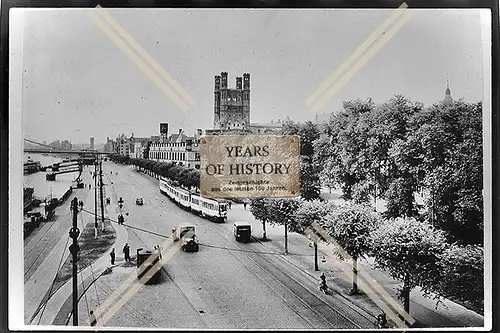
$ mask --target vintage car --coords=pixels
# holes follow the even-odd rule
[[[195,234],[195,229],[194,225],[186,224],[181,225],[172,227],[172,237],[175,242],[180,241],[183,251],[191,252],[192,251],[196,252],[199,250],[199,246],[197,238]]]
[[[143,205],[143,198],[139,198],[141,197],[137,198],[136,199],[136,204],[139,205]]]

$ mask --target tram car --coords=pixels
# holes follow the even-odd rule
[[[226,222],[227,218],[227,213],[228,203],[217,200],[218,199],[205,198],[200,195],[191,192],[180,188],[173,185],[168,179],[161,177],[159,181],[159,185],[160,191],[168,197],[171,201],[176,203],[180,207],[187,211],[212,221],[222,222]]]

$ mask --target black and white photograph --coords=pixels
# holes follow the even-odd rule
[[[445,329],[491,330],[491,273],[492,210],[491,161],[491,11],[484,9],[413,9],[404,3],[391,9],[333,9],[57,8],[12,8],[9,17],[10,77],[9,94],[9,308],[10,328],[66,330],[76,326],[82,330],[116,329],[211,330],[310,330]],[[217,194],[203,190],[203,174],[221,173],[217,151],[248,159],[226,171]],[[299,148],[269,151],[268,143],[289,138]],[[223,142],[228,147],[210,146],[200,149],[207,142]],[[259,196],[280,188],[286,195]],[[287,173],[295,175],[293,187],[284,180]],[[226,135],[224,141],[211,138]]]

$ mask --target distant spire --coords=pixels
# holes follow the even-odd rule
[[[449,80],[447,80],[447,87],[445,93],[445,97],[444,102],[446,102],[447,103],[452,101],[450,88],[449,87]]]

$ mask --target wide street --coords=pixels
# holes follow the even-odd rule
[[[246,244],[236,242],[232,234],[232,225],[239,217],[230,211],[227,223],[214,223],[180,209],[159,191],[158,180],[135,170],[131,167],[105,162],[103,168],[105,175],[104,181],[108,186],[106,192],[112,201],[108,210],[110,217],[116,216],[118,198],[122,197],[124,201],[125,224],[169,236],[173,226],[179,223],[190,223],[196,226],[196,233],[200,243],[200,251],[192,253],[178,251],[165,264],[161,284],[143,286],[115,313],[104,325],[110,326],[178,328],[239,329],[278,329],[373,328],[373,318],[361,309],[336,297],[320,293],[316,288],[316,282],[281,257],[281,253],[271,252],[258,241]],[[89,289],[85,298],[87,306],[99,305],[131,275],[135,276],[137,270],[131,265],[123,265],[122,243],[115,245],[117,255],[117,265],[111,274],[102,277],[94,284],[99,287]],[[128,241],[133,258],[137,248],[153,249],[155,245],[161,244],[166,239],[143,231],[131,229],[125,226],[128,232]],[[144,206],[136,206],[135,197],[143,197]],[[80,301],[80,313],[85,313],[82,309],[84,303]],[[260,237],[260,230],[255,230],[253,234]]]

